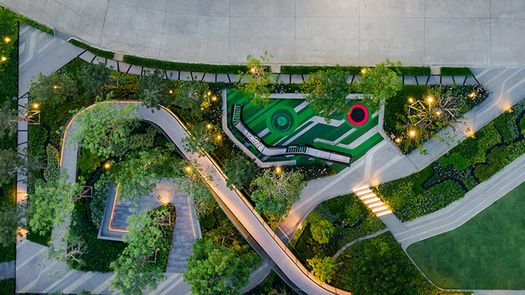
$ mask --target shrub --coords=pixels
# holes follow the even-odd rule
[[[502,146],[494,148],[488,156],[487,163],[480,165],[475,168],[474,173],[480,181],[485,181],[497,172],[502,169],[524,153],[525,153],[525,141],[519,141],[506,146]]]
[[[114,53],[113,52],[100,49],[91,46],[87,44],[76,39],[72,39],[68,41],[74,45],[87,50],[96,55],[104,58],[113,59],[114,55]]]
[[[316,72],[337,69],[343,71],[348,75],[355,75],[359,74],[361,67],[355,66],[338,66],[340,65],[334,66],[309,66],[285,65],[281,67],[281,74],[308,74]]]
[[[167,61],[163,61],[146,58],[139,57],[135,56],[125,55],[123,61],[130,64],[152,68],[165,70],[180,71],[194,72],[217,73],[231,73],[236,74],[240,72],[246,71],[246,66],[242,65],[215,65],[207,64],[185,63]]]
[[[441,67],[440,73],[444,76],[467,76],[472,75],[472,73],[470,69],[466,67]]]
[[[310,217],[310,229],[313,239],[320,244],[325,244],[329,242],[335,230],[335,228],[331,222],[323,218],[317,214]]]
[[[96,228],[99,229],[101,224],[102,218],[105,210],[106,204],[108,199],[109,187],[111,183],[110,179],[104,173],[100,178],[94,185],[94,189],[92,197],[89,203],[91,221]]]

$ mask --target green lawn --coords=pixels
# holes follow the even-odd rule
[[[525,272],[525,214],[525,183],[523,183],[494,204],[457,229],[411,245],[407,250],[410,255],[433,282],[442,288],[473,289],[525,289],[525,281],[522,276]]]

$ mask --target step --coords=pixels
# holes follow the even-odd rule
[[[374,214],[378,217],[379,217],[392,213],[392,212],[389,208],[385,208],[385,209],[378,211],[374,212]]]
[[[370,188],[366,187],[364,188],[360,188],[353,191],[357,196],[363,195],[369,193],[373,193]]]
[[[379,201],[380,202],[382,201],[379,198],[375,197],[371,198],[365,200],[362,200],[362,204],[363,203],[368,206],[369,205],[373,203],[375,203]]]
[[[372,193],[374,192],[368,192],[370,193],[361,194],[363,195],[358,195],[358,198],[362,200],[367,199],[371,197],[377,197],[376,194]]]
[[[382,206],[386,207],[386,205],[382,202],[379,200],[375,202],[367,205],[373,212],[374,210],[375,209],[379,207],[383,207]]]

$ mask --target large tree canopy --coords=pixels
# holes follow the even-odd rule
[[[225,160],[223,170],[227,177],[227,183],[229,187],[234,186],[238,188],[242,188],[250,183],[251,180],[254,179],[257,172],[257,166],[254,161],[248,158],[242,153],[242,152],[238,151],[233,153],[231,157]]]
[[[306,100],[312,108],[323,117],[327,117],[336,112],[346,112],[349,104],[347,97],[349,91],[349,87],[347,81],[347,73],[339,69],[330,69],[312,73],[307,78],[303,86],[303,90]]]
[[[375,67],[365,70],[358,81],[357,89],[365,95],[365,99],[369,100],[374,105],[378,105],[380,100],[387,99],[396,96],[403,86],[401,79],[398,77],[399,73],[400,62],[394,62],[387,60],[384,62],[376,65]]]
[[[0,186],[9,183],[13,179],[17,172],[25,169],[25,162],[21,156],[20,156],[16,150],[12,149],[0,149]]]
[[[30,91],[31,97],[48,106],[52,106],[67,102],[68,100],[77,96],[79,92],[76,80],[73,78],[71,73],[65,71],[63,72],[59,71],[47,76],[40,74],[36,80],[31,83]]]
[[[301,190],[304,186],[303,181],[304,176],[298,172],[274,172],[271,168],[264,171],[263,175],[255,179],[252,183],[254,190],[252,194],[252,199],[256,204],[256,210],[264,215],[268,218],[270,226],[275,227],[280,220],[288,211],[292,203],[299,199]]]
[[[274,88],[273,84],[277,82],[272,73],[270,67],[263,65],[263,63],[267,63],[269,59],[268,53],[266,53],[258,58],[248,55],[247,58],[247,72],[240,74],[237,86],[237,88],[250,95],[252,102],[256,104],[265,104],[269,103],[269,97]]]
[[[192,293],[196,295],[221,294],[239,294],[238,290],[248,282],[249,275],[253,265],[253,259],[241,255],[230,249],[214,243],[214,241],[205,238],[197,240],[193,247],[192,255],[188,261],[188,267],[184,275],[184,280],[190,284]]]
[[[310,225],[310,229],[313,239],[320,244],[327,244],[335,231],[335,228],[331,222],[317,214],[313,214],[311,218]]]

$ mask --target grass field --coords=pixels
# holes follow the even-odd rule
[[[241,119],[250,130],[255,134],[268,146],[306,145],[321,149],[352,156],[352,161],[357,160],[375,145],[382,141],[382,137],[379,133],[378,128],[379,112],[369,109],[369,120],[362,126],[353,126],[346,118],[346,109],[325,119],[316,115],[313,109],[308,106],[304,99],[274,99],[266,106],[255,105],[249,102],[247,96],[238,91],[228,91],[228,115],[231,116],[233,104],[243,105],[242,115]]]
[[[494,204],[457,229],[414,244],[408,248],[408,252],[422,270],[434,283],[443,288],[466,289],[525,289],[525,281],[523,277],[525,270],[525,214],[525,183],[523,183]]]

